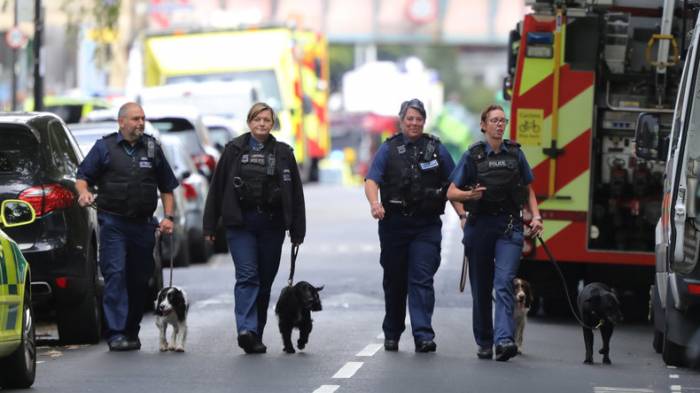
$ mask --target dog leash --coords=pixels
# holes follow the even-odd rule
[[[575,310],[573,306],[566,282],[562,272],[552,254],[550,250],[540,235],[537,235],[537,239],[539,240],[549,259],[549,260],[555,268],[562,282],[566,297],[570,310],[577,321],[581,326],[587,329],[596,330],[603,324],[603,319],[594,327],[589,326],[584,323],[580,318],[578,314]]]
[[[172,232],[168,235],[170,235],[170,264],[169,283],[169,287],[172,287],[173,275],[173,270],[174,262],[173,264],[174,244],[174,232]]]
[[[290,273],[288,281],[288,285],[292,287],[295,268],[295,264],[299,250],[299,245],[297,244],[292,244],[291,259],[290,269]]]

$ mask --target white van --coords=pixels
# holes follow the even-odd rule
[[[699,52],[700,24],[696,24],[687,52],[681,82],[679,86],[675,110],[668,118],[645,112],[639,116],[636,133],[636,154],[638,159],[656,161],[666,160],[663,182],[663,199],[660,218],[655,229],[655,245],[656,267],[655,284],[651,289],[651,302],[654,327],[653,349],[662,354],[665,364],[677,366],[700,366],[700,265],[698,261],[700,242],[700,188],[697,183],[700,173],[700,61]]]

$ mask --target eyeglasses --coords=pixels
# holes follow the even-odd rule
[[[497,124],[502,123],[505,125],[506,125],[509,123],[509,119],[503,118],[491,118],[490,120],[489,118],[489,123],[493,124]]]

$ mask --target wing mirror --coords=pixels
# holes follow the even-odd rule
[[[650,113],[641,113],[637,120],[635,132],[635,155],[640,158],[648,160],[665,160],[669,142],[668,137],[668,132],[662,132],[658,115]]]
[[[5,227],[10,228],[29,224],[35,221],[36,215],[34,208],[28,202],[20,200],[10,199],[2,202],[0,206],[0,219]]]

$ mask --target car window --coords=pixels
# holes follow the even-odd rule
[[[48,152],[51,162],[57,173],[64,174],[69,174],[73,175],[77,173],[79,162],[78,158],[67,136],[67,133],[59,121],[54,120],[49,122],[48,127],[49,144],[50,146]]]
[[[2,140],[0,144],[0,175],[4,176],[8,175],[26,178],[33,176],[39,168],[39,144],[36,138],[28,130],[21,127],[2,125],[0,128],[0,133]]]

